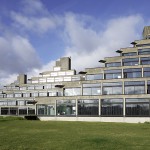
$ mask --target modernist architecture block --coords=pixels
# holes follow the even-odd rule
[[[42,120],[56,120],[85,121],[130,122],[141,122],[150,121],[150,27],[144,27],[142,40],[136,40],[131,43],[133,46],[116,50],[119,56],[113,57],[107,57],[102,60],[98,60],[104,67],[91,68],[87,68],[84,70],[77,73],[74,69],[71,69],[71,58],[67,57],[63,57],[56,61],[56,65],[54,66],[52,71],[47,71],[40,73],[38,77],[27,78],[27,75],[19,75],[15,82],[5,86],[0,90],[0,115],[15,115],[19,116],[36,115]]]

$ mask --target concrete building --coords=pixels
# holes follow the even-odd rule
[[[30,115],[37,115],[42,120],[56,120],[79,121],[92,121],[115,122],[141,122],[150,121],[150,26],[144,28],[143,33],[143,39],[132,42],[133,47],[122,48],[116,51],[119,55],[115,57],[108,57],[103,60],[98,61],[103,64],[103,67],[91,68],[87,68],[77,74],[75,70],[71,69],[71,59],[67,57],[60,58],[56,63],[52,71],[47,71],[40,73],[38,77],[33,77],[28,80],[26,75],[19,75],[16,82],[9,85],[4,86],[0,93],[0,115],[19,115],[23,116]]]

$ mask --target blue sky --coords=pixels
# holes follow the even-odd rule
[[[0,78],[1,82],[10,82],[15,79],[17,74],[24,73],[35,76],[40,72],[46,70],[50,70],[54,64],[54,61],[64,56],[71,56],[72,60],[72,69],[82,70],[86,67],[97,67],[101,65],[97,61],[106,57],[116,56],[115,50],[124,47],[128,47],[133,40],[140,39],[142,38],[141,34],[144,26],[150,25],[149,12],[150,0],[109,0],[0,0],[0,67]]]

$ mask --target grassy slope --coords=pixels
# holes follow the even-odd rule
[[[32,149],[39,150],[103,150],[101,149],[108,150],[112,149],[116,150],[121,149],[119,150],[125,149],[129,150],[136,149],[134,150],[141,149],[145,149],[143,150],[149,149],[150,145],[150,124],[132,124],[116,123],[112,123],[78,122],[42,122],[38,121],[16,120],[9,121],[5,120],[0,120],[0,150],[5,150],[3,149],[12,150],[28,150]]]

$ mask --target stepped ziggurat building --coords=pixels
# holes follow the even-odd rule
[[[0,92],[0,115],[7,115],[28,116],[37,115],[42,120],[55,120],[78,121],[93,121],[116,122],[141,122],[150,121],[150,26],[145,26],[143,32],[143,39],[132,42],[133,47],[123,48],[116,51],[121,56],[112,57],[108,57],[98,62],[103,63],[103,67],[91,68],[87,68],[83,71],[76,73],[76,71],[71,69],[71,59],[68,57],[64,57],[57,61],[55,66],[53,67],[53,71],[47,71],[40,73],[38,77],[32,77],[31,79],[27,79],[27,75],[19,75],[16,82],[10,84],[3,87]]]

